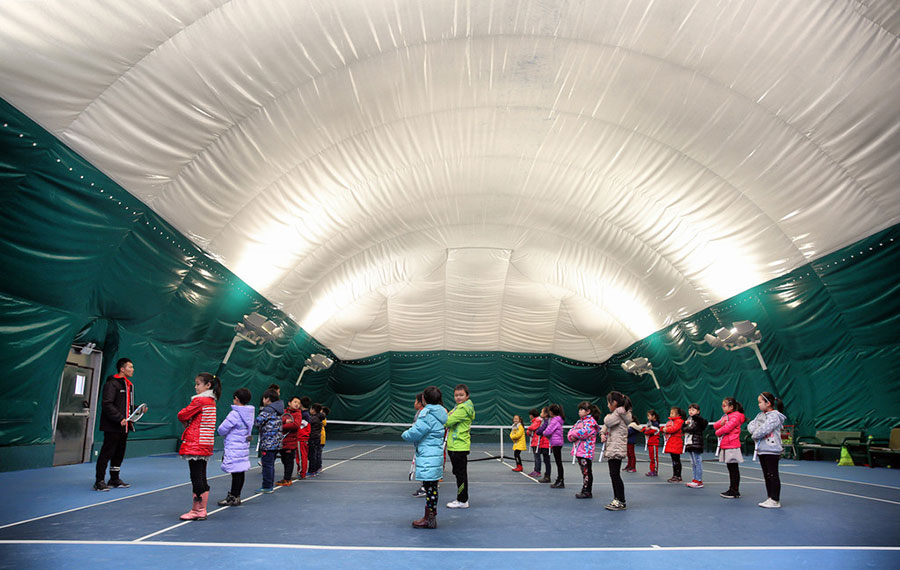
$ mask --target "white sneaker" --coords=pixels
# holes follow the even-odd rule
[[[779,501],[775,501],[769,498],[757,505],[761,506],[759,507],[772,509],[773,508],[781,508],[781,505]]]
[[[449,508],[460,508],[464,509],[469,508],[469,503],[467,502],[460,502],[457,500],[455,500],[445,505]]]

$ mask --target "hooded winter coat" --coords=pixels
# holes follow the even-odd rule
[[[284,449],[296,450],[298,447],[298,432],[303,426],[303,422],[302,411],[298,409],[294,410],[290,408],[286,408],[282,418],[283,426],[282,430],[283,434],[282,447]]]
[[[627,453],[627,425],[632,422],[632,413],[621,406],[604,417],[604,424],[600,432],[606,436],[606,447],[603,455],[608,459],[622,459],[626,457]]]
[[[562,446],[564,442],[563,433],[563,425],[564,421],[562,416],[553,416],[549,418],[548,422],[539,429],[539,433],[540,433],[549,440],[549,444],[551,447]]]
[[[526,443],[525,430],[522,424],[514,424],[514,425],[510,432],[510,437],[513,442],[513,451],[519,450],[522,451],[526,450]]]
[[[281,419],[284,412],[284,404],[282,400],[276,400],[263,407],[260,413],[256,418],[255,423],[259,428],[259,446],[261,450],[269,451],[281,449],[282,445],[282,430],[283,424]]]
[[[662,432],[668,435],[664,450],[665,453],[681,454],[683,451],[683,439],[682,428],[684,421],[680,416],[671,416],[666,424],[661,429]]]
[[[254,405],[233,405],[232,410],[218,428],[218,434],[224,438],[224,454],[221,469],[227,473],[244,472],[250,470],[249,447],[252,428],[254,424]]]
[[[698,414],[693,416],[689,416],[685,421],[682,430],[685,435],[685,451],[688,452],[702,453],[704,449],[703,433],[708,425],[708,421]]]
[[[745,421],[745,417],[742,412],[734,411],[725,415],[713,424],[716,436],[721,437],[720,449],[740,449],[740,434],[741,424]]]
[[[447,411],[441,405],[429,404],[418,412],[415,422],[412,427],[401,434],[402,439],[415,444],[415,480],[420,481],[435,481],[443,478],[443,447],[444,425],[448,417]]]
[[[544,437],[538,433],[538,431],[544,423],[541,417],[539,416],[532,419],[532,420],[527,431],[530,432],[531,437],[530,446],[536,448],[542,448],[546,449],[549,448],[549,442],[546,437]]]
[[[182,443],[179,450],[179,455],[198,456],[209,456],[213,454],[214,439],[216,427],[216,402],[214,394],[210,389],[192,397],[190,404],[178,412],[177,419],[186,424],[182,436]]]
[[[475,408],[470,398],[453,408],[446,420],[446,428],[448,428],[447,445],[447,451],[469,451],[471,446],[471,440],[470,429],[475,417]]]
[[[598,435],[599,429],[597,422],[593,416],[588,415],[583,418],[579,419],[567,433],[567,439],[575,444],[572,450],[572,455],[581,458],[594,459],[596,440]]]
[[[769,454],[780,455],[783,451],[783,446],[781,436],[782,427],[787,416],[776,410],[768,412],[760,412],[748,425],[748,430],[751,436],[757,445],[757,454]]]
[[[660,432],[659,422],[655,420],[648,420],[646,427],[642,428],[642,433],[644,433],[646,437],[647,446],[659,446],[660,438],[659,434]]]

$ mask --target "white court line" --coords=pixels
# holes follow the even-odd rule
[[[233,548],[306,550],[331,551],[370,551],[463,552],[467,553],[476,552],[532,553],[549,552],[637,552],[660,551],[833,551],[877,551],[900,552],[900,546],[847,546],[833,545],[811,546],[807,545],[787,546],[770,545],[758,546],[662,546],[655,545],[643,547],[548,547],[544,548],[486,547],[463,548],[455,547],[385,546],[319,545],[264,543],[198,542],[155,541],[145,542],[89,540],[0,540],[0,545],[86,545],[109,546],[145,546],[162,547]]]
[[[347,462],[369,454],[374,452],[387,446],[388,445],[382,445],[378,447],[345,460],[338,462],[323,468],[321,471],[325,471],[326,470],[337,466]]]
[[[539,480],[536,479],[527,474],[524,471],[520,472],[516,472],[536,483],[539,483]],[[508,467],[512,470],[512,466],[511,468],[502,458],[498,458],[497,461]],[[490,455],[490,453],[485,451],[481,451],[487,455]]]
[[[852,480],[815,475],[791,472],[789,471],[780,471],[780,473],[796,476],[815,478],[841,482],[871,486],[896,490],[900,490],[900,487]],[[754,469],[762,471],[760,467],[748,466]],[[797,464],[791,464],[787,467],[797,467]],[[783,465],[779,467],[784,467]]]
[[[900,502],[857,494],[837,491],[792,483],[787,483],[782,480],[781,485],[818,491],[828,493],[881,502],[896,505],[900,505]],[[758,482],[764,482],[765,480],[761,478],[744,475],[743,477],[754,480]],[[724,475],[728,473],[713,471],[710,472]]]
[[[94,507],[134,498],[175,488],[191,485],[190,481],[173,485],[161,488],[134,494],[109,500],[73,508],[11,523],[0,526],[0,529],[2,529],[52,517]],[[230,475],[228,472],[224,474],[209,477],[208,480],[224,477]],[[252,470],[259,467],[251,467]]]
[[[154,532],[133,540],[133,542],[139,543],[153,537],[175,529],[195,521],[183,521]],[[382,446],[358,455],[354,457],[329,466],[322,469],[322,471],[376,451],[384,446]],[[247,498],[242,500],[242,504],[254,499],[265,494],[272,494],[270,493],[257,493]],[[227,506],[223,506],[207,513],[207,517],[230,508]],[[273,492],[283,489],[285,487],[275,487]],[[351,445],[343,447],[350,447]]]
[[[334,448],[330,448],[327,450],[323,451],[323,454],[342,449],[344,449],[355,446],[364,445],[362,444],[349,444],[343,446]]]
[[[129,499],[184,486],[191,485],[190,481],[161,488],[134,494],[126,496],[90,504],[23,520],[7,524],[0,526],[0,530],[10,527],[65,514],[85,509]],[[349,444],[349,445],[333,448],[322,452],[326,453],[355,446],[361,444]],[[224,474],[208,477],[208,480],[216,479],[230,475],[228,472]],[[250,470],[258,469],[259,466],[254,466]]]

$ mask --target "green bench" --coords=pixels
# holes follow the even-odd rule
[[[898,465],[895,459],[900,453],[900,428],[895,428],[891,431],[889,440],[879,439],[869,439],[866,448],[869,467],[875,467],[875,460],[884,457],[888,458],[887,464],[893,467]]]
[[[859,430],[847,431],[840,431],[818,430],[815,436],[802,436],[797,439],[796,444],[800,451],[797,459],[802,459],[804,451],[811,452],[813,459],[818,459],[820,453],[824,451],[836,451],[840,453],[841,448],[846,447],[852,452],[854,448],[863,449],[866,444],[864,437],[863,432]]]

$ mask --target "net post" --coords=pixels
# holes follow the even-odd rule
[[[500,459],[502,463],[502,461],[504,457],[504,446],[503,431],[503,427],[499,427],[500,441]]]

